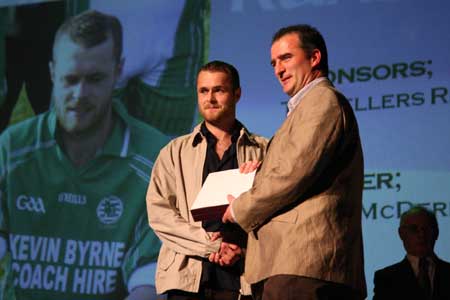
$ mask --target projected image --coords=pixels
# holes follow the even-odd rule
[[[120,0],[105,1],[101,0],[90,0],[90,8],[114,15],[119,18],[124,28],[124,53],[125,63],[123,72],[116,85],[116,94],[125,104],[131,115],[149,124],[171,137],[188,133],[197,122],[195,83],[197,70],[206,62],[207,51],[209,36],[209,1],[179,0],[167,2],[160,0],[156,1],[136,0],[126,5]]]
[[[3,51],[0,50],[1,62],[0,66],[4,75],[0,90],[0,133],[6,128],[11,120],[13,111],[20,97],[22,100],[12,121],[15,122],[31,115],[43,113],[49,108],[51,96],[51,82],[48,64],[51,59],[52,43],[55,32],[63,20],[65,7],[64,2],[45,2],[34,4],[0,8],[0,12],[2,19],[0,33],[2,40],[0,44]],[[35,24],[41,24],[43,20],[49,20],[40,26]]]
[[[432,249],[437,258],[450,261],[450,239],[444,230],[450,226],[450,141],[446,132],[450,125],[450,61],[448,56],[450,19],[441,13],[450,9],[450,1],[400,0],[134,0],[0,0],[0,299],[112,299],[139,298],[140,292],[157,299],[154,289],[155,264],[161,243],[148,225],[145,197],[154,161],[160,150],[171,138],[188,133],[199,120],[195,87],[197,71],[206,61],[217,60],[229,62],[238,69],[243,90],[236,117],[259,135],[271,137],[286,118],[288,97],[282,91],[270,63],[271,37],[278,28],[302,22],[317,27],[327,42],[331,83],[347,97],[358,122],[364,158],[364,189],[361,215],[363,232],[364,266],[368,299],[374,296],[374,272],[404,260],[406,253],[398,233],[401,215],[416,205],[429,209],[436,217],[441,232]],[[69,26],[63,23],[90,10],[101,13]],[[123,35],[113,35],[118,20]],[[103,24],[85,34],[89,24]]]
[[[5,114],[3,131],[0,135],[0,259],[0,292],[4,299],[137,299],[157,299],[154,287],[154,270],[161,243],[149,226],[145,204],[145,196],[154,160],[169,138],[189,131],[196,120],[195,76],[198,67],[205,61],[209,2],[181,1],[152,1],[151,10],[147,1],[136,1],[126,6],[120,1],[107,1],[110,5],[102,8],[104,1],[30,1],[26,5],[1,7],[1,65],[3,70],[0,108]],[[56,19],[48,22],[48,28],[36,27],[36,20]]]

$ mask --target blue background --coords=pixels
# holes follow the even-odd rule
[[[327,42],[330,70],[357,68],[364,66],[374,69],[379,65],[391,66],[400,63],[410,64],[416,61],[424,61],[425,75],[402,78],[391,76],[384,80],[371,79],[365,82],[335,82],[336,87],[349,98],[359,97],[359,109],[355,111],[359,123],[365,159],[366,188],[364,194],[364,206],[367,214],[374,204],[377,208],[377,215],[363,216],[366,279],[368,287],[369,300],[372,296],[374,271],[401,260],[405,253],[397,232],[399,220],[397,215],[410,207],[410,203],[422,203],[429,209],[438,208],[437,214],[441,233],[435,248],[437,255],[446,260],[450,260],[450,237],[447,230],[450,226],[450,139],[448,131],[450,127],[450,17],[450,2],[442,0],[435,1],[413,0],[236,0],[228,1],[212,0],[210,48],[210,59],[224,60],[236,66],[241,75],[242,97],[238,106],[238,118],[252,130],[268,137],[272,136],[285,118],[286,107],[281,102],[288,100],[275,77],[270,64],[270,46],[272,36],[280,27],[300,23],[307,23],[319,29]],[[372,97],[374,106],[381,106],[381,96],[391,94],[395,96],[388,106],[396,106],[395,94],[404,93],[410,95],[416,92],[424,93],[424,105],[401,106],[387,109],[359,110],[368,105],[368,97]],[[369,189],[376,184],[370,174],[388,173],[393,175],[392,188]],[[447,91],[444,101],[439,100],[431,104],[431,88],[440,88],[441,93]],[[378,71],[381,77],[386,67],[381,67]]]

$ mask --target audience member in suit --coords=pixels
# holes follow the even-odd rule
[[[374,300],[398,299],[419,300],[437,300],[450,299],[450,263],[444,261],[438,258],[434,252],[434,246],[439,234],[439,230],[436,217],[433,213],[422,207],[413,207],[401,216],[400,225],[398,232],[407,253],[406,257],[400,262],[375,272],[374,281]]]

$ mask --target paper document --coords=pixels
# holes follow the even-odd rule
[[[242,193],[250,189],[252,186],[255,174],[255,171],[245,174],[239,172],[239,169],[232,169],[224,171],[210,173],[207,177],[191,208],[191,212],[195,221],[220,220],[222,216],[229,204],[227,199],[227,195],[231,195],[237,197]]]

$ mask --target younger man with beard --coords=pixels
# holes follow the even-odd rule
[[[175,139],[162,149],[154,166],[147,196],[147,205],[150,224],[163,243],[159,256],[156,277],[157,293],[167,293],[169,300],[182,300],[193,299],[210,300],[227,299],[231,300],[252,299],[241,294],[250,295],[249,286],[240,280],[243,270],[243,257],[247,235],[235,225],[224,225],[220,221],[194,222],[190,209],[208,174],[214,172],[237,168],[245,162],[262,160],[266,146],[266,139],[250,133],[236,118],[236,105],[240,98],[241,92],[238,72],[232,65],[219,61],[213,61],[203,66],[198,73],[197,82],[198,108],[205,121],[195,128],[192,133]],[[223,238],[216,239],[218,232],[222,232]],[[234,241],[227,240],[230,235]]]

